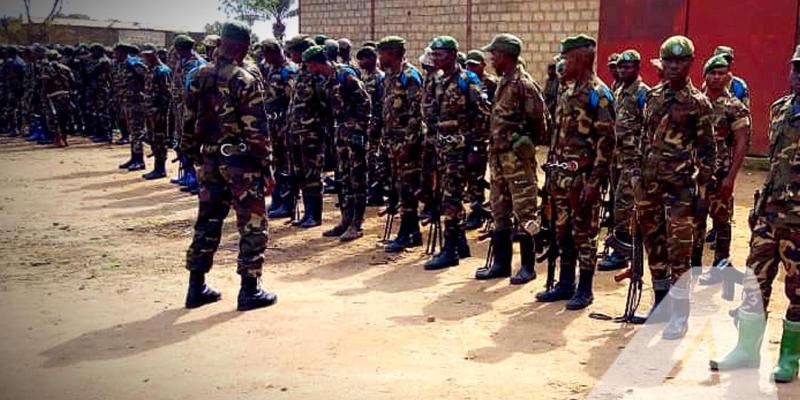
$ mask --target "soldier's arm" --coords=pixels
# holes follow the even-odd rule
[[[731,179],[735,179],[742,166],[750,144],[751,134],[750,111],[741,103],[737,103],[734,113],[731,128],[733,132],[734,140],[734,146],[732,164],[728,175]]]
[[[471,128],[474,133],[474,137],[484,140],[488,139],[489,132],[481,129],[489,124],[487,123],[491,113],[491,105],[489,101],[485,86],[479,82],[476,84],[469,84],[470,102],[472,104],[471,117]]]
[[[589,179],[588,184],[598,190],[606,184],[608,180],[611,159],[615,143],[614,130],[615,115],[612,100],[601,93],[596,112],[596,117],[592,124],[596,135],[594,164]]]
[[[698,159],[697,167],[698,169],[697,182],[702,188],[710,181],[715,167],[716,147],[713,136],[714,134],[712,118],[713,109],[707,98],[702,98],[698,103],[698,110],[696,128],[696,156]]]
[[[413,79],[410,79],[406,88],[409,111],[408,123],[406,127],[404,142],[408,144],[418,143],[421,135],[421,125],[422,121],[421,108],[421,104],[422,92],[421,87],[417,80]]]
[[[269,136],[267,133],[267,121],[264,106],[264,101],[263,85],[260,79],[256,78],[249,80],[241,80],[238,95],[239,100],[238,111],[240,122],[242,138],[248,146],[251,152],[261,163],[262,169],[265,174],[269,174],[271,163],[271,145]]]
[[[200,79],[193,79],[189,84],[185,94],[183,114],[183,127],[179,141],[180,145],[180,152],[189,156],[196,163],[200,163],[200,139],[196,131],[197,114],[200,92]]]
[[[549,144],[550,141],[549,132],[545,117],[546,110],[543,95],[536,85],[532,84],[525,84],[523,87],[523,110],[524,114],[523,119],[524,127],[527,132],[520,132],[520,134],[525,134],[530,136],[532,141],[536,144]]]
[[[383,124],[383,83],[379,82],[376,86],[374,95],[372,101],[370,131],[370,139],[377,140],[381,135]]]
[[[357,121],[364,129],[368,129],[371,113],[371,107],[372,109],[371,99],[362,81],[356,77],[348,74],[346,80],[350,89],[357,107],[356,108],[356,115]]]

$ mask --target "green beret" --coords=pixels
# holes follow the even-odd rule
[[[522,45],[522,40],[513,35],[505,33],[496,35],[490,43],[490,44],[482,48],[483,51],[490,51],[497,50],[517,57],[521,53]]]
[[[597,43],[595,39],[585,34],[581,34],[576,36],[568,37],[562,40],[560,44],[560,53],[563,54],[572,50],[583,48],[592,47],[590,48],[596,47]]]
[[[302,54],[302,60],[304,63],[313,62],[317,62],[324,63],[328,60],[325,54],[325,47],[317,45],[309,48],[305,50]]]
[[[617,64],[620,58],[620,54],[618,53],[613,53],[609,55],[608,60],[608,64],[609,66]]]
[[[52,49],[47,51],[46,56],[48,60],[57,60],[60,55],[58,51],[54,49]]]
[[[799,44],[796,48],[792,58],[791,57],[790,63],[800,62],[800,46]]]
[[[728,46],[719,46],[715,48],[714,52],[714,56],[721,55],[723,55],[729,58],[729,62],[734,60],[734,49]]]
[[[316,45],[320,45],[321,46],[325,44],[325,41],[329,39],[329,37],[325,35],[320,34],[313,36],[313,41],[314,41]]]
[[[358,50],[356,54],[356,59],[360,59],[368,57],[377,57],[377,53],[375,47],[365,46]]]
[[[641,61],[641,57],[640,53],[635,50],[631,49],[629,49],[622,52],[619,56],[618,63],[625,62],[637,62],[637,63]]]
[[[386,36],[381,39],[377,44],[377,50],[390,49],[404,49],[406,43],[405,39],[399,36]]]
[[[156,46],[151,43],[146,43],[142,45],[141,53],[143,54],[150,53],[155,53],[157,50]]]
[[[703,70],[705,75],[711,71],[718,68],[726,68],[731,65],[727,59],[725,54],[720,54],[711,57],[705,64]]]
[[[673,36],[664,41],[660,49],[660,55],[661,59],[675,59],[680,58],[693,57],[695,49],[693,42],[688,37],[678,35],[677,36]]]
[[[469,64],[480,64],[485,62],[485,58],[484,53],[480,50],[472,50],[467,53],[466,59],[466,63]]]
[[[194,46],[195,42],[190,36],[184,34],[180,34],[175,37],[173,41],[174,47],[180,49],[189,49]]]
[[[234,21],[232,22],[226,22],[223,26],[221,30],[221,38],[228,40],[233,41],[240,43],[245,43],[249,44],[251,41],[251,31],[249,26],[243,22],[239,21]]]
[[[290,39],[285,43],[285,49],[293,51],[303,51],[310,47],[315,45],[313,40],[307,36],[303,35],[297,35]]]
[[[96,43],[92,43],[89,47],[88,50],[93,51],[105,51],[105,49],[103,45],[95,42]]]
[[[260,48],[265,52],[279,52],[281,49],[281,44],[275,39],[273,39],[269,38],[271,39],[266,39],[261,42],[260,44]]]
[[[139,46],[132,44],[125,44],[124,47],[126,51],[130,54],[137,54],[141,51],[140,50]]]
[[[439,36],[434,38],[431,42],[429,47],[433,50],[443,50],[458,51],[458,41],[454,38],[450,36]]]

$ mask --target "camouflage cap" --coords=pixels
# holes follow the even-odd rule
[[[260,42],[259,46],[263,52],[279,52],[281,49],[281,44],[275,39],[269,38],[271,39],[266,39],[261,42]]]
[[[429,46],[432,50],[441,50],[458,51],[458,41],[451,36],[444,35],[436,37],[432,40]]]
[[[60,57],[60,53],[56,50],[54,49],[50,49],[52,50],[48,50],[46,54],[47,59],[52,61],[57,59]]]
[[[717,46],[714,51],[714,56],[721,55],[723,55],[727,57],[725,58],[729,58],[729,62],[734,60],[734,51],[732,47],[721,45],[722,46]]]
[[[377,52],[375,48],[376,47],[367,46],[365,46],[358,50],[356,54],[356,59],[360,59],[368,57],[377,57]]]
[[[326,63],[327,59],[325,52],[325,48],[323,46],[315,45],[305,50],[302,54],[302,60],[304,63],[315,62]]]
[[[219,47],[220,42],[222,38],[218,35],[212,34],[206,36],[203,40],[203,45],[207,47]]]
[[[189,49],[194,46],[195,42],[189,35],[181,34],[176,36],[173,40],[173,44],[175,48],[182,49]]]
[[[679,35],[671,37],[664,41],[660,48],[660,55],[661,59],[670,59],[689,58],[694,57],[695,47],[692,41],[687,37]]]
[[[325,35],[321,34],[320,34],[313,36],[313,41],[314,41],[316,45],[320,45],[321,46],[325,44],[325,41],[329,39],[329,37]]]
[[[250,43],[251,39],[251,30],[249,26],[243,22],[239,21],[233,21],[224,23],[221,30],[221,38],[232,41],[240,43]]]
[[[312,39],[305,35],[297,35],[288,40],[285,44],[285,49],[293,51],[303,51],[308,48],[315,45]]]
[[[485,58],[484,53],[480,50],[472,50],[467,53],[466,59],[466,63],[469,64],[480,64],[485,62]]]
[[[629,49],[622,52],[619,56],[618,63],[627,62],[634,62],[639,63],[641,60],[641,55],[637,50]]]
[[[799,44],[796,48],[794,53],[791,59],[790,58],[790,63],[800,62],[800,46]]]
[[[156,52],[157,50],[156,46],[151,43],[145,43],[144,45],[143,43],[141,50],[141,54],[151,54]]]
[[[511,34],[505,33],[496,35],[489,44],[480,49],[487,52],[496,50],[499,51],[516,56],[520,55],[522,48],[522,40]]]
[[[725,54],[720,54],[711,57],[707,61],[704,66],[703,72],[705,76],[707,74],[711,71],[718,68],[729,68],[730,64]]]
[[[592,48],[596,47],[597,42],[594,38],[584,34],[579,35],[565,38],[561,41],[560,46],[560,53],[563,54],[575,49],[584,48]]]
[[[617,64],[620,58],[620,54],[618,53],[612,53],[608,58],[608,64],[609,66]]]
[[[405,39],[399,36],[386,36],[381,39],[377,44],[377,50],[390,49],[404,49],[406,43]]]

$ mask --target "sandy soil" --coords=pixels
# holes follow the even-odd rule
[[[613,283],[610,273],[598,273],[594,305],[582,312],[566,312],[562,304],[534,304],[532,295],[544,285],[544,265],[537,266],[541,278],[524,287],[510,287],[506,281],[478,282],[470,278],[483,261],[486,245],[472,243],[474,256],[455,268],[436,273],[423,272],[421,250],[389,257],[375,245],[384,223],[371,209],[364,239],[344,245],[319,235],[336,217],[328,197],[324,227],[301,232],[272,221],[264,284],[280,296],[277,307],[246,313],[235,312],[237,235],[232,217],[226,224],[223,242],[208,281],[224,293],[222,302],[189,312],[182,308],[187,277],[182,258],[191,238],[197,199],[181,193],[165,181],[144,182],[138,174],[115,169],[126,157],[126,148],[101,146],[79,141],[66,150],[44,148],[4,137],[0,141],[0,341],[0,399],[278,399],[515,398],[538,399],[585,399],[640,328],[587,318],[592,310],[615,315],[622,312],[627,285]],[[743,265],[749,237],[745,221],[753,189],[764,177],[756,171],[739,179],[733,263]],[[785,300],[782,282],[778,283],[763,355],[767,369],[776,359]],[[681,379],[684,385],[725,385],[726,376],[709,373],[702,367]],[[800,399],[800,383],[778,387],[780,399]],[[698,345],[695,354],[702,360],[729,347]],[[648,309],[651,297],[648,283],[641,311]]]

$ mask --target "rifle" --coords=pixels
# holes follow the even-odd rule
[[[399,195],[396,189],[396,177],[395,177],[397,169],[394,167],[391,179],[392,183],[391,189],[389,192],[386,207],[378,212],[379,217],[386,216],[383,235],[379,243],[388,243],[391,239],[391,234],[393,230],[394,222],[396,216],[398,212]]]
[[[555,283],[555,275],[560,251],[559,249],[556,230],[557,219],[556,210],[556,206],[553,198],[548,191],[552,179],[553,170],[559,166],[548,163],[542,166],[546,170],[547,176],[543,190],[540,191],[542,199],[543,208],[542,217],[542,227],[540,231],[534,238],[536,245],[536,249],[542,249],[542,255],[536,258],[538,263],[547,260],[547,274],[545,288],[548,291],[552,289]]]
[[[436,253],[437,246],[442,247],[443,236],[441,222],[441,199],[442,195],[441,190],[440,178],[437,171],[434,175],[434,188],[431,200],[432,205],[430,218],[426,219],[420,223],[424,226],[429,225],[429,233],[427,241],[425,254],[432,255]]]

